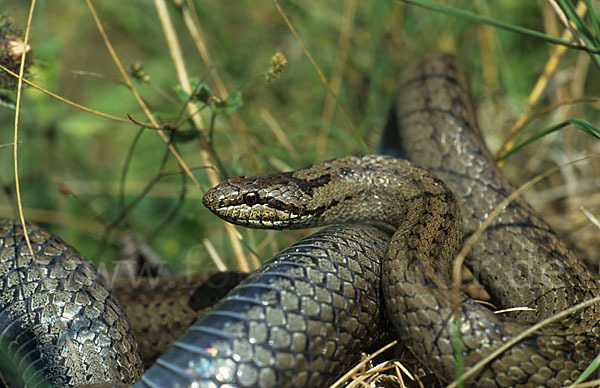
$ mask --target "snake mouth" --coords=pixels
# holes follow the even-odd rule
[[[233,224],[256,229],[281,229],[293,227],[293,220],[299,217],[298,215],[273,208],[265,204],[256,204],[251,206],[244,204],[232,204],[227,201],[221,201],[221,203],[211,203],[207,208],[220,218],[228,222]]]

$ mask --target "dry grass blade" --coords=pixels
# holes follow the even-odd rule
[[[503,314],[511,312],[522,311],[535,311],[535,309],[528,307],[514,307],[510,308],[504,309],[494,311],[494,314]]]
[[[103,236],[105,228],[105,224],[97,221],[88,217],[78,216],[64,212],[47,210],[48,209],[31,208],[27,207],[26,210],[28,214],[28,220],[35,222],[58,225],[69,226],[96,236]],[[0,215],[4,217],[10,217],[13,210],[12,206],[0,205]],[[124,234],[124,230],[116,228],[112,230],[116,235],[115,240],[118,240],[119,237]]]
[[[522,124],[518,130],[525,126],[531,122],[535,119],[553,110],[561,107],[566,106],[585,103],[589,103],[600,102],[600,98],[596,97],[590,97],[586,98],[581,98],[570,100],[560,101],[546,106],[541,109],[535,113],[528,117],[526,119]],[[497,157],[501,157],[500,155]]]
[[[490,212],[488,216],[480,225],[477,229],[464,243],[460,251],[459,251],[453,264],[453,270],[452,274],[455,312],[460,301],[460,287],[462,276],[462,267],[465,259],[474,244],[482,234],[505,208],[508,204],[528,190],[534,185],[548,176],[567,166],[586,160],[599,157],[599,155],[591,155],[576,160],[561,166],[557,166],[549,169],[533,178],[525,183],[507,197]]]
[[[390,343],[386,345],[379,349],[368,357],[363,360],[352,368],[341,377],[333,384],[328,388],[338,388],[340,387],[351,378],[351,376],[366,365],[369,361],[385,351],[390,348],[396,345],[397,341],[395,340]]]
[[[218,270],[222,272],[227,271],[227,268],[225,264],[219,255],[213,244],[211,243],[209,239],[203,239],[203,243],[212,260],[216,265]]]
[[[576,28],[574,24],[570,22],[567,16],[558,3],[554,0],[548,0],[548,2],[555,12],[560,21],[562,22],[565,27],[566,31],[565,32],[569,31],[578,42],[578,43],[585,46],[585,42],[577,35],[575,28]],[[587,8],[583,1],[580,1],[579,4],[583,4],[583,6]]]
[[[300,37],[280,6],[277,0],[273,0],[274,5],[296,40],[307,58],[317,73],[322,83],[325,85],[329,92],[343,112],[351,128],[354,132],[356,136],[358,136],[368,153],[372,153],[371,149],[362,136],[342,103],[334,90],[304,45]]]
[[[200,29],[200,25],[193,1],[187,1],[186,6],[182,6],[182,12],[183,20],[198,51],[207,68],[210,68],[210,74],[214,80],[220,97],[224,100],[227,96],[228,92],[209,53]],[[255,156],[245,134],[246,130],[246,125],[236,112],[230,118],[234,128],[242,143],[245,148],[254,168],[257,169],[260,167],[260,163]]]
[[[357,0],[344,0],[344,8],[334,67],[331,77],[330,83],[335,94],[338,95],[341,86],[342,76],[348,57],[356,12],[357,4]],[[325,101],[322,114],[321,134],[317,142],[317,159],[321,159],[326,152],[329,134],[329,127],[334,116],[337,101],[333,98],[333,94],[328,94]]]
[[[58,100],[76,108],[98,116],[119,122],[130,123],[130,121],[126,119],[114,116],[101,112],[94,110],[84,106],[60,96],[48,90],[43,88],[32,82],[24,78],[21,78],[23,82],[36,89]],[[13,72],[4,66],[0,65],[0,69],[12,76],[19,79],[19,75]]]
[[[201,186],[185,162],[171,143],[166,135],[150,111],[146,104],[137,91],[130,79],[125,69],[122,65],[110,41],[107,36],[95,10],[90,0],[85,0],[98,30],[110,54],[122,77],[125,83],[132,93],[148,119],[157,130],[157,132],[181,167],[196,186],[197,188],[201,189]]]
[[[554,74],[563,55],[568,50],[566,46],[557,45],[555,46],[549,59],[548,60],[542,73],[538,78],[528,98],[526,105],[516,122],[510,130],[508,135],[504,143],[500,148],[496,155],[497,159],[502,158],[513,145],[522,128],[530,121],[529,117],[531,114],[533,107],[540,99],[552,74]],[[578,15],[583,16],[587,11],[587,7],[584,1],[579,0],[576,11]],[[563,32],[561,38],[566,39],[571,35],[571,31],[567,27]],[[502,165],[503,161],[497,164]]]
[[[18,129],[20,105],[24,70],[27,50],[23,50],[21,56],[17,87],[17,92],[15,113],[14,126],[13,155],[15,190],[19,216],[27,246],[30,254],[34,263],[37,265],[36,259],[27,230],[27,226],[25,220],[20,192],[18,165],[18,147],[19,143],[18,138]],[[27,47],[33,14],[35,8],[36,0],[32,0],[30,7],[23,43],[24,46]]]
[[[295,170],[290,165],[278,158],[274,157],[269,157],[268,160],[269,164],[274,167],[277,171],[282,171],[280,172]]]
[[[508,205],[511,202],[533,186],[535,184],[551,174],[559,170],[559,167],[554,167],[528,181],[513,192],[507,197],[490,212],[488,216],[480,225],[477,229],[464,243],[461,249],[458,253],[453,264],[452,274],[453,286],[453,296],[454,312],[458,311],[458,307],[460,302],[460,286],[462,278],[462,267],[466,258],[472,247],[482,234],[491,224],[496,218]]]
[[[533,178],[521,186],[500,203],[493,210],[463,245],[456,258],[453,264],[453,300],[455,314],[457,313],[460,301],[460,287],[462,275],[461,272],[464,261],[467,255],[476,241],[492,222],[506,207],[513,200],[521,195],[541,180],[567,166],[579,162],[599,157],[599,155],[591,155],[571,162],[563,166],[556,166]],[[457,387],[459,383],[467,379],[481,370],[487,364],[511,347],[537,330],[549,324],[565,317],[579,310],[596,303],[600,302],[600,296],[581,303],[580,303],[535,324],[504,344],[460,376],[460,380],[455,381],[446,388],[452,388]]]
[[[416,376],[398,360],[389,360],[381,363],[370,368],[370,369],[363,372],[356,373],[353,377],[355,379],[345,388],[351,388],[358,384],[362,384],[369,383],[365,386],[371,387],[379,383],[379,379],[382,377],[390,378],[395,377],[400,388],[406,388],[403,377],[403,374],[407,376],[412,382],[418,382],[421,387],[422,385]],[[388,371],[393,370],[394,374],[386,374],[383,376],[384,372]]]
[[[404,386],[404,382],[401,376],[402,376],[401,373],[403,373],[412,381],[418,381],[418,379],[414,376],[412,372],[407,369],[401,362],[395,360],[394,364],[396,369],[396,373],[398,378],[403,386]],[[422,385],[419,380],[419,383],[422,387]]]
[[[533,334],[537,330],[551,323],[564,318],[584,308],[600,302],[600,297],[596,297],[573,306],[537,323],[521,333],[521,334],[511,339],[502,346],[497,349],[464,373],[461,377],[462,381],[466,380],[478,372],[487,364],[507,350],[525,338]],[[453,388],[458,386],[458,381],[455,381],[446,387],[448,388]]]
[[[279,142],[284,148],[294,163],[297,167],[300,165],[300,161],[297,151],[287,135],[283,130],[271,113],[266,109],[261,109],[260,115]]]
[[[590,212],[582,206],[580,209],[585,215],[596,227],[600,229],[600,221]]]
[[[121,81],[113,77],[111,77],[107,75],[96,72],[80,70],[72,70],[71,73],[77,76],[85,76],[92,77],[108,81],[117,85],[123,85],[125,84]]]
[[[192,91],[182,52],[164,0],[155,0],[155,5],[165,36],[167,40],[171,57],[175,66],[179,81],[181,86],[186,93],[191,94]],[[224,222],[225,227],[237,261],[238,269],[244,272],[249,272],[251,267],[240,243],[241,236],[235,230],[233,225]],[[204,127],[196,105],[190,102],[186,107],[196,127],[200,129]],[[206,143],[201,141],[201,156],[205,164],[209,165],[213,165]],[[219,179],[215,169],[210,168],[205,171],[212,186],[218,185]]]

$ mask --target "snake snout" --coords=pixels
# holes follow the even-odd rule
[[[220,197],[222,197],[217,190],[218,186],[210,189],[203,195],[202,201],[203,205],[208,209],[214,212],[220,207],[222,206],[221,202]]]
[[[203,197],[202,201],[204,206],[210,210],[216,215],[226,221],[235,224],[253,228],[265,228],[262,224],[264,221],[269,219],[268,210],[261,198],[265,193],[259,194],[260,188],[253,184],[248,182],[248,179],[244,177],[235,177],[221,183],[207,191]]]

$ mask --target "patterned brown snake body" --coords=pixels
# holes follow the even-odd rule
[[[241,225],[270,228],[311,226],[356,220],[385,221],[399,228],[393,238],[383,265],[383,285],[386,304],[400,338],[419,359],[447,382],[454,380],[456,365],[453,350],[454,327],[451,321],[450,265],[460,237],[455,232],[460,227],[450,194],[432,178],[396,159],[369,156],[342,158],[318,164],[295,172],[230,179],[206,194],[204,202],[220,217]],[[574,304],[599,295],[598,284],[550,229],[521,199],[512,202],[489,227],[473,248],[467,262],[478,278],[488,289],[494,301],[503,307],[528,306],[534,311],[522,313],[515,319],[496,315],[463,295],[460,325],[464,367],[473,365],[503,343],[526,329],[532,322],[549,316]],[[406,157],[433,172],[450,187],[458,199],[468,235],[513,190],[496,166],[481,137],[476,121],[466,78],[451,57],[433,53],[415,65],[403,82],[396,112]],[[469,382],[478,386],[559,386],[573,381],[600,350],[599,306],[594,305],[558,323],[545,327],[497,357]],[[384,194],[379,186],[395,188]],[[387,177],[390,172],[399,179]]]
[[[230,179],[207,193],[203,202],[224,219],[254,227],[303,227],[332,222],[381,221],[398,227],[390,245],[385,234],[373,226],[357,224],[330,227],[288,248],[231,292],[216,308],[187,332],[140,381],[138,386],[252,387],[325,386],[358,357],[358,353],[380,337],[380,275],[387,307],[399,337],[421,361],[447,383],[455,378],[453,343],[455,328],[451,320],[450,264],[461,240],[460,206],[465,232],[470,235],[484,217],[513,190],[502,176],[482,141],[475,118],[465,77],[451,57],[433,53],[417,64],[401,84],[402,94],[396,112],[406,156],[441,179],[405,161],[384,156],[347,157],[325,162],[295,172]],[[463,361],[466,369],[535,321],[599,294],[598,285],[549,228],[522,200],[516,200],[498,218],[473,247],[467,263],[498,305],[505,307],[528,306],[536,310],[513,317],[499,316],[464,296],[459,312]],[[44,289],[60,283],[72,286],[61,293],[48,292],[48,308],[88,314],[86,331],[63,333],[62,342],[99,337],[110,353],[120,347],[133,348],[127,322],[117,318],[117,330],[92,321],[92,316],[115,317],[116,302],[101,290],[107,289],[94,275],[66,277],[56,268],[87,267],[87,263],[73,266],[71,258],[78,257],[67,245],[42,231],[32,231],[37,248],[63,267],[49,267],[50,280],[38,280],[39,274],[27,270],[30,259],[11,247],[17,243],[23,253],[23,245],[10,236],[11,227],[3,225],[2,250],[3,299],[23,300],[22,312],[33,306],[32,294],[23,294],[27,287],[6,288],[21,277]],[[559,386],[572,382],[599,352],[599,306],[593,305],[559,323],[545,327],[497,357],[467,383],[473,386]],[[89,371],[103,368],[116,375],[106,381],[133,382],[139,371],[132,366],[141,363],[134,351],[112,368],[108,362],[72,369],[90,381]],[[87,299],[70,293],[88,286]],[[110,311],[96,303],[95,299],[109,299]]]

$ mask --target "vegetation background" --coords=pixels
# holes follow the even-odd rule
[[[319,0],[288,0],[279,3],[309,53],[331,85],[348,115],[336,104],[273,1],[168,0],[166,13],[155,6],[159,1],[95,1],[91,2],[119,59],[128,70],[135,87],[172,140],[200,186],[184,175],[155,129],[144,129],[126,118],[128,114],[139,123],[150,123],[133,94],[125,85],[85,1],[57,0],[37,2],[29,38],[31,66],[26,77],[36,84],[76,103],[130,122],[113,121],[71,106],[25,85],[19,122],[19,174],[25,219],[44,225],[97,262],[113,263],[119,254],[120,240],[127,232],[149,245],[175,271],[217,268],[207,253],[211,246],[229,269],[244,267],[243,255],[251,269],[306,232],[274,232],[237,229],[243,240],[237,253],[223,223],[201,206],[202,193],[211,186],[203,153],[214,153],[230,176],[300,167],[325,159],[374,150],[397,88],[398,75],[407,64],[426,52],[438,49],[456,54],[470,76],[480,123],[493,153],[500,148],[527,104],[529,94],[557,46],[536,38],[461,19],[398,1]],[[599,216],[600,163],[596,158],[571,165],[537,185],[527,196],[546,217],[592,261],[598,258],[598,230],[579,207]],[[505,163],[505,172],[516,185],[551,167],[600,151],[599,141],[571,126],[514,153]],[[530,113],[554,103],[596,96],[600,85],[599,70],[586,52],[568,48]],[[565,29],[549,1],[519,1],[452,0],[438,2],[558,37]],[[528,124],[519,139],[569,118],[585,118],[592,123],[598,123],[598,103],[565,104]],[[0,147],[1,217],[17,218],[12,150]],[[0,95],[0,144],[13,142],[15,93],[4,89]],[[25,31],[30,2],[3,0],[0,4],[3,21]],[[198,117],[194,123],[184,105],[191,95],[182,90],[176,67],[184,65],[190,78],[202,81],[193,97]],[[271,58],[278,52],[284,56],[287,64],[278,77],[268,81]],[[181,47],[183,61],[175,59],[165,37],[173,31]],[[165,28],[160,18],[169,17],[174,29]]]

